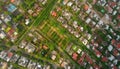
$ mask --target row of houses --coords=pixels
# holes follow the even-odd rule
[[[19,65],[26,68],[31,69],[42,69],[44,67],[38,63],[40,62],[35,62],[31,60],[30,60],[27,58],[23,56],[21,56],[17,54],[11,53],[13,52],[5,51],[1,51],[0,54],[0,58],[7,62],[15,63],[19,63],[17,64]],[[11,67],[11,69],[12,69],[12,68]]]
[[[106,52],[110,51],[108,52],[114,52],[114,53],[118,51],[118,49],[117,49],[113,46],[110,44],[109,45],[110,40],[115,39],[113,38],[116,37],[115,40],[119,40],[118,41],[120,40],[119,38],[119,34],[117,34],[113,28],[109,27],[110,21],[112,21],[112,20],[109,16],[109,14],[105,13],[105,15],[103,15],[105,18],[106,19],[102,18],[102,17],[97,11],[93,9],[92,4],[90,4],[87,2],[86,1],[83,5],[82,9],[84,9],[78,13],[81,13],[78,15],[80,19],[81,19],[86,22],[84,23],[93,29],[90,30],[94,32],[92,34],[90,33],[86,33],[83,35],[88,34],[89,37],[93,37],[91,39],[96,42],[92,43],[94,44],[92,46],[91,43],[93,41],[88,41],[88,39],[83,38],[80,33],[77,33],[77,35],[75,34],[76,37],[80,39],[80,41],[82,41],[84,45],[86,45],[87,48],[93,52],[94,52],[97,57],[101,59],[102,62],[107,61],[108,58],[109,61],[107,62],[111,62],[110,65],[111,63],[111,67],[116,68],[116,66],[118,63],[118,61],[119,59],[112,58],[114,57],[112,55],[108,57],[106,57],[106,54],[102,54],[104,53],[100,51],[105,50]],[[77,28],[79,27],[79,28],[82,32],[83,34],[84,30],[84,27],[81,27],[80,28],[78,24],[80,22],[75,21],[74,20],[72,25],[72,20],[71,20],[73,16],[73,13],[71,12],[68,11],[70,10],[65,10],[59,7],[58,6],[56,11],[55,9],[54,12],[55,15],[51,15],[54,16],[56,18],[57,16],[57,21],[61,22],[63,26],[67,29],[68,29],[69,32],[73,34],[76,32],[76,29],[74,31],[74,28]],[[94,37],[93,39],[94,33],[96,30],[97,29],[101,30],[101,27],[102,29],[103,27],[105,31],[102,31],[105,33],[107,33],[103,36],[107,38],[107,42],[106,40],[105,42],[103,38]],[[69,6],[71,7],[75,4],[73,3],[75,2],[66,0],[62,3],[66,6]],[[102,41],[103,42],[103,46],[100,45],[102,44],[97,43],[95,39],[97,38],[98,41]],[[104,4],[104,2],[100,1],[96,1],[95,3],[100,2],[103,6],[107,5],[106,6],[108,5]],[[112,11],[112,16],[116,15],[116,13],[114,9],[112,8],[114,11]],[[73,58],[76,59],[77,55],[76,53],[72,54],[74,55]],[[117,3],[115,3],[117,8],[118,9],[119,9],[119,5],[118,7]],[[106,32],[105,32],[107,30],[108,32],[109,30],[111,34],[109,34]],[[106,10],[101,9],[102,12],[103,10],[103,12]],[[62,12],[62,14],[60,14],[57,12]],[[97,33],[99,36],[99,32],[98,34],[97,32],[95,36],[97,36]],[[105,44],[107,44],[108,47],[107,48]],[[71,52],[70,53],[69,51],[70,55],[72,55]],[[118,45],[115,46],[119,47],[119,45]],[[107,55],[109,54],[111,53],[107,53]],[[71,48],[66,49],[68,50]],[[117,43],[119,44],[119,42]],[[108,63],[107,65],[109,65]],[[107,4],[107,1],[106,2]]]
[[[56,49],[54,49],[50,50],[51,47],[45,43],[42,43],[42,41],[45,42],[43,41],[47,39],[43,38],[43,36],[42,36],[37,32],[35,30],[33,31],[32,31],[28,33],[28,37],[27,38],[31,37],[32,39],[27,41],[26,38],[22,40],[18,47],[25,50],[24,52],[28,52],[26,53],[30,55],[32,54],[30,53],[35,54],[31,56],[36,56],[36,55],[43,58],[44,56],[44,60],[45,59],[49,60],[53,62],[54,66],[62,68],[70,69],[73,68],[70,64],[70,61],[68,60],[64,57],[61,57],[63,56],[59,53],[57,52],[60,52]]]
[[[0,21],[0,27],[1,25],[0,30],[1,33],[0,38],[3,39],[8,38],[12,41],[16,41],[15,40],[17,37],[18,31],[17,33],[16,28],[12,27],[11,28],[8,24],[8,22],[10,22],[12,18],[11,17],[11,16],[3,14],[1,14],[0,17],[1,18]]]

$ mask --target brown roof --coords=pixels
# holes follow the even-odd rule
[[[93,60],[87,55],[86,56],[86,60],[91,64],[93,64]]]
[[[102,57],[102,61],[105,62],[109,61],[108,60],[107,57]]]
[[[118,43],[117,46],[117,48],[120,48],[120,43]]]
[[[118,52],[119,51],[115,49],[113,52],[114,55],[117,56]]]

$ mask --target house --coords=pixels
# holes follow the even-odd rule
[[[120,35],[117,35],[117,36],[116,40],[120,40]]]
[[[120,43],[118,43],[117,46],[118,50],[120,50]]]
[[[117,17],[117,19],[120,19],[120,13]]]
[[[61,11],[63,9],[61,7],[57,7],[57,11]]]
[[[43,69],[41,65],[38,63],[37,64],[35,68],[36,69]]]
[[[73,21],[73,25],[75,29],[76,27],[77,29],[78,25],[77,21]]]
[[[84,30],[84,28],[80,26],[76,27],[78,28],[78,30],[83,32]]]
[[[34,11],[29,9],[28,12],[31,16],[32,15]]]
[[[74,2],[69,2],[68,1],[67,6],[71,7],[73,3]]]
[[[8,52],[5,58],[3,59],[8,62],[9,60],[10,62],[11,57],[12,59],[13,53],[12,52]]]
[[[36,63],[31,60],[30,61],[28,64],[27,68],[30,69],[35,69]]]
[[[67,4],[69,0],[63,0],[63,5],[66,5]]]
[[[108,60],[108,58],[103,56],[102,55],[102,60],[100,61],[107,62]]]
[[[88,43],[86,46],[88,49],[92,49],[90,45]]]
[[[3,21],[6,23],[10,22],[12,18],[8,15],[8,16],[5,17]]]
[[[63,20],[64,22],[64,18],[63,17],[59,17],[58,16],[57,21],[60,22],[64,23]]]
[[[118,61],[119,60],[115,59],[113,61],[114,65],[117,65]]]
[[[103,25],[103,21],[101,19],[98,23],[100,26]]]
[[[111,51],[113,50],[113,46],[111,45],[108,46],[108,51],[112,52]]]
[[[0,17],[3,21],[4,20],[6,16],[5,14],[1,14]]]
[[[115,12],[114,10],[112,15],[116,15],[117,13],[116,9]]]
[[[72,67],[68,65],[63,68],[67,69],[72,69]]]
[[[11,0],[9,1],[13,3],[15,1],[16,0]]]
[[[89,9],[89,5],[85,4],[84,6],[84,10],[87,11]]]
[[[77,61],[78,55],[77,53],[73,53],[72,56],[72,57],[75,61],[76,59]]]
[[[109,2],[108,4],[113,8],[115,8],[117,5],[117,3],[115,2]]]
[[[48,50],[49,49],[47,45],[43,45],[42,47],[44,50]]]
[[[85,12],[88,14],[90,14],[91,10],[90,8]]]
[[[51,59],[54,60],[56,59],[56,55],[52,54]]]
[[[113,38],[109,35],[105,36],[109,38],[107,39],[111,39]]]
[[[13,55],[10,61],[11,62],[15,63],[19,58],[20,56],[16,54],[14,55]]]
[[[91,34],[87,34],[87,39],[90,40],[92,36]]]
[[[24,40],[23,39],[19,45],[20,48],[24,48],[27,44],[28,43]]]
[[[6,35],[3,31],[0,31],[0,38],[3,39],[7,36]]]
[[[45,5],[47,2],[47,0],[43,0],[42,4]]]
[[[78,7],[75,5],[73,5],[72,8],[75,12],[78,12],[80,10],[79,7]]]
[[[117,41],[114,39],[112,39],[111,42],[112,45],[116,44]]]
[[[74,35],[77,39],[78,38],[80,37],[80,34],[76,31],[75,30]]]
[[[107,30],[109,29],[109,25],[102,25],[106,27],[103,28]]]
[[[115,59],[116,58],[112,55],[111,55],[107,58],[111,61]]]
[[[25,67],[26,67],[29,61],[26,57],[21,56],[19,60],[18,61],[18,65]]]
[[[62,11],[62,15],[68,20],[70,20],[70,19],[72,16],[71,12],[70,12],[66,10],[64,11]]]
[[[118,56],[119,54],[118,50],[116,48],[115,50],[114,48],[113,53],[114,56]]]
[[[0,58],[3,59],[6,57],[7,53],[7,51],[1,51],[0,54]]]
[[[25,25],[28,25],[30,23],[30,19],[25,19]]]
[[[107,3],[106,8],[108,11],[108,13],[112,13],[113,11],[113,10]]]
[[[83,51],[80,49],[78,49],[77,52],[79,54]]]
[[[53,60],[55,60],[57,56],[56,57],[57,53],[56,51],[52,51],[51,58]]]
[[[106,0],[101,0],[97,2],[102,6],[105,6],[106,2],[107,4]]]
[[[86,53],[82,52],[82,55],[77,62],[81,65],[82,65],[84,60],[86,56]]]
[[[64,61],[61,63],[61,67],[65,67],[68,63],[65,61]]]
[[[89,69],[93,69],[92,65],[91,67],[90,65]]]
[[[101,52],[94,48],[95,53],[98,58],[101,57],[102,53],[101,55]]]
[[[19,5],[21,2],[21,0],[10,0],[10,2],[16,5]]]
[[[83,39],[82,42],[84,45],[87,45],[88,41],[87,39]]]
[[[88,64],[93,64],[93,60],[87,55],[86,56],[86,60],[90,63]]]
[[[87,18],[85,22],[88,24],[90,23],[91,19],[89,18]]]
[[[13,35],[14,34],[15,30],[11,28],[7,33],[7,34],[11,39]]]
[[[26,49],[28,53],[33,53],[35,50],[35,46],[31,43],[27,43],[29,44],[25,47],[25,51]]]
[[[66,47],[66,51],[69,52],[71,51],[71,48],[73,44],[71,43]]]
[[[56,17],[57,15],[58,14],[54,11],[52,11],[51,14],[52,16]]]
[[[59,59],[59,64],[61,64],[64,60],[62,57]]]
[[[7,7],[7,10],[12,13],[18,8],[14,5],[12,3],[11,5],[10,3]]]
[[[95,64],[93,65],[94,69],[102,69],[97,65]]]

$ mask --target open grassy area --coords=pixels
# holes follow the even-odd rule
[[[38,26],[47,16],[46,15],[48,15],[56,2],[58,1],[56,0],[52,0],[48,5],[45,10],[44,9],[41,13],[31,25],[27,30],[28,31],[24,31],[26,32],[20,37],[16,43],[17,45],[24,37],[31,29],[32,28],[34,27],[32,26]],[[46,13],[47,13],[48,14],[46,14]]]

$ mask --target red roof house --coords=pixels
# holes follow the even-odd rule
[[[86,60],[91,64],[93,64],[93,62],[91,58],[87,55],[86,56]]]
[[[86,3],[84,6],[84,10],[86,10],[86,12],[89,8],[89,7]]]
[[[114,49],[113,54],[115,56],[117,56],[119,52],[117,51],[119,50]]]
[[[116,42],[116,40],[114,39],[113,40],[112,38],[111,43],[113,46]]]
[[[95,64],[94,67],[94,69],[100,69],[100,67],[99,66]]]
[[[80,58],[78,61],[78,63],[82,65],[83,63],[84,57],[85,59],[86,54],[84,53]]]
[[[117,46],[117,48],[120,48],[120,43],[118,43]]]
[[[11,0],[9,1],[13,3],[15,1],[16,0]]]
[[[108,60],[107,57],[102,57],[102,61],[105,62],[109,61]]]
[[[94,49],[94,50],[96,54],[96,56],[100,57],[102,55],[101,52],[96,49]]]
[[[10,59],[13,55],[13,53],[9,52],[8,55],[8,56]]]
[[[56,17],[57,15],[58,14],[54,11],[52,11],[51,15],[52,13],[52,16]]]
[[[120,19],[120,13],[117,18]]]
[[[72,58],[75,60],[77,60],[78,54],[77,53],[73,53]]]

